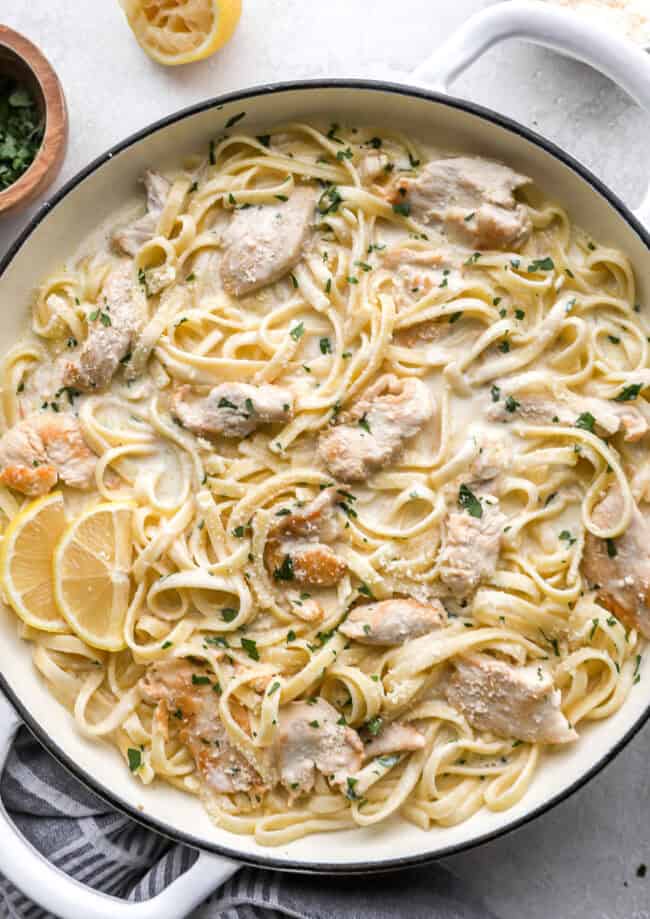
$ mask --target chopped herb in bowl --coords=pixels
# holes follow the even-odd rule
[[[35,158],[43,139],[44,123],[40,110],[33,96],[25,85],[7,77],[0,77],[0,191],[5,190],[24,174]]]

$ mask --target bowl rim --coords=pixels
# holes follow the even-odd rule
[[[0,215],[20,208],[26,205],[51,185],[60,171],[67,147],[68,131],[67,109],[63,89],[55,70],[38,46],[21,33],[6,26],[0,26],[0,48],[6,48],[20,60],[30,72],[39,88],[43,104],[44,128],[42,140],[34,158],[24,173],[5,189],[0,192]]]
[[[236,847],[210,841],[175,828],[172,824],[138,810],[72,760],[28,709],[0,671],[0,689],[13,705],[32,734],[69,773],[103,800],[141,825],[175,842],[251,865],[283,871],[310,874],[346,875],[383,873],[425,864],[467,851],[511,833],[551,810],[585,785],[611,762],[650,719],[650,702],[624,735],[604,752],[583,774],[568,786],[519,817],[507,821],[501,826],[459,843],[420,853],[368,862],[360,861],[337,863],[316,860],[308,862],[243,852]],[[536,145],[568,167],[604,198],[634,230],[650,250],[650,233],[627,205],[603,182],[585,166],[559,146],[517,121],[481,105],[437,91],[386,80],[346,78],[328,78],[266,83],[223,94],[178,110],[131,134],[98,156],[66,182],[44,202],[0,259],[0,280],[18,252],[52,209],[89,176],[119,153],[158,131],[199,113],[255,97],[287,92],[331,89],[379,91],[422,99],[460,110],[488,121]]]

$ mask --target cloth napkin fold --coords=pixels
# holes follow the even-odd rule
[[[0,784],[0,794],[15,823],[29,841],[55,865],[78,880],[104,892],[134,901],[150,898],[189,868],[197,857],[194,850],[171,842],[115,811],[76,780],[24,728],[19,732]],[[495,915],[477,901],[463,883],[438,864],[381,875],[328,878],[322,876],[290,874],[244,867],[193,913],[193,919],[278,919],[287,915],[296,919],[457,919],[496,919]],[[52,919],[50,915],[0,875],[0,915],[5,919]]]

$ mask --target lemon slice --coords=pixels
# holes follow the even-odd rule
[[[224,45],[232,35],[241,15],[241,0],[119,0],[136,39],[146,53],[158,63],[172,66],[200,60],[212,54]]]
[[[60,613],[79,637],[92,647],[115,652],[124,648],[123,625],[129,601],[133,504],[97,504],[74,520],[61,537],[55,550],[53,560],[54,596]]]
[[[4,533],[0,555],[0,576],[6,597],[18,616],[27,624],[37,629],[53,632],[67,631],[67,624],[61,616],[55,602],[52,579],[52,560],[54,551],[66,523],[63,497],[58,491],[31,502],[12,519]]]

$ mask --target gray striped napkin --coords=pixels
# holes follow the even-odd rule
[[[25,728],[19,732],[0,784],[2,799],[22,833],[54,864],[77,879],[104,892],[131,900],[143,900],[156,894],[191,866],[197,855],[191,848],[173,844],[115,811],[78,782],[49,755]],[[293,875],[244,867],[192,914],[195,919],[275,919],[285,916],[308,919],[406,919],[495,919],[494,915],[474,899],[464,884],[440,866],[432,865],[369,878],[338,876],[334,885],[321,876]],[[48,919],[52,917],[0,875],[0,916],[14,919]]]

